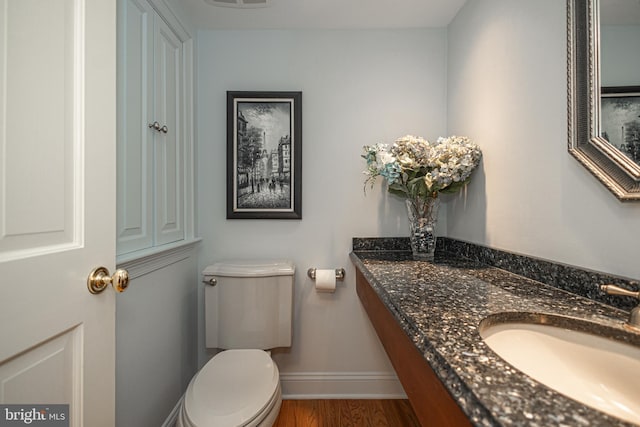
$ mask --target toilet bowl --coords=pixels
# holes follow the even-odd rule
[[[273,425],[278,415],[282,399],[278,369],[268,353],[262,350],[226,350],[213,357],[192,379],[184,396],[177,422],[177,427],[267,427]]]

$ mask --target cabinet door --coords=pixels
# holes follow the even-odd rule
[[[156,244],[160,245],[184,239],[184,142],[182,125],[183,103],[182,87],[183,83],[183,54],[182,43],[164,21],[157,16],[155,38],[155,118],[162,126],[166,126],[166,132],[157,132],[155,136],[155,230]]]
[[[149,128],[148,124],[154,122],[153,77],[154,68],[153,55],[155,12],[145,0],[123,0],[118,3],[118,102],[117,107],[118,129],[117,160],[118,164],[117,183],[117,246],[120,254],[151,247],[153,242],[153,140],[157,131]]]

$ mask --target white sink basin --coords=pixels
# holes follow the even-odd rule
[[[640,424],[640,347],[636,346],[640,340],[640,335],[580,320],[555,316],[532,314],[502,313],[483,320],[479,326],[480,335],[491,349],[514,367],[543,384],[577,401],[625,421]],[[621,341],[635,342],[635,346]]]

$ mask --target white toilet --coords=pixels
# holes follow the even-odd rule
[[[277,418],[282,400],[278,369],[266,349],[291,346],[294,267],[290,261],[230,261],[212,264],[203,271],[205,286],[205,322],[206,344],[208,348],[226,349],[212,358],[192,379],[184,396],[177,422],[177,427],[210,427],[271,426]]]

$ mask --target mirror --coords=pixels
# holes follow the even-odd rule
[[[601,110],[601,136],[637,164],[640,164],[640,0],[600,0],[600,54],[601,94],[600,102]]]
[[[634,37],[640,37],[640,0],[567,0],[569,135],[568,151],[579,161],[621,201],[640,201],[640,68],[639,39],[628,41]]]

